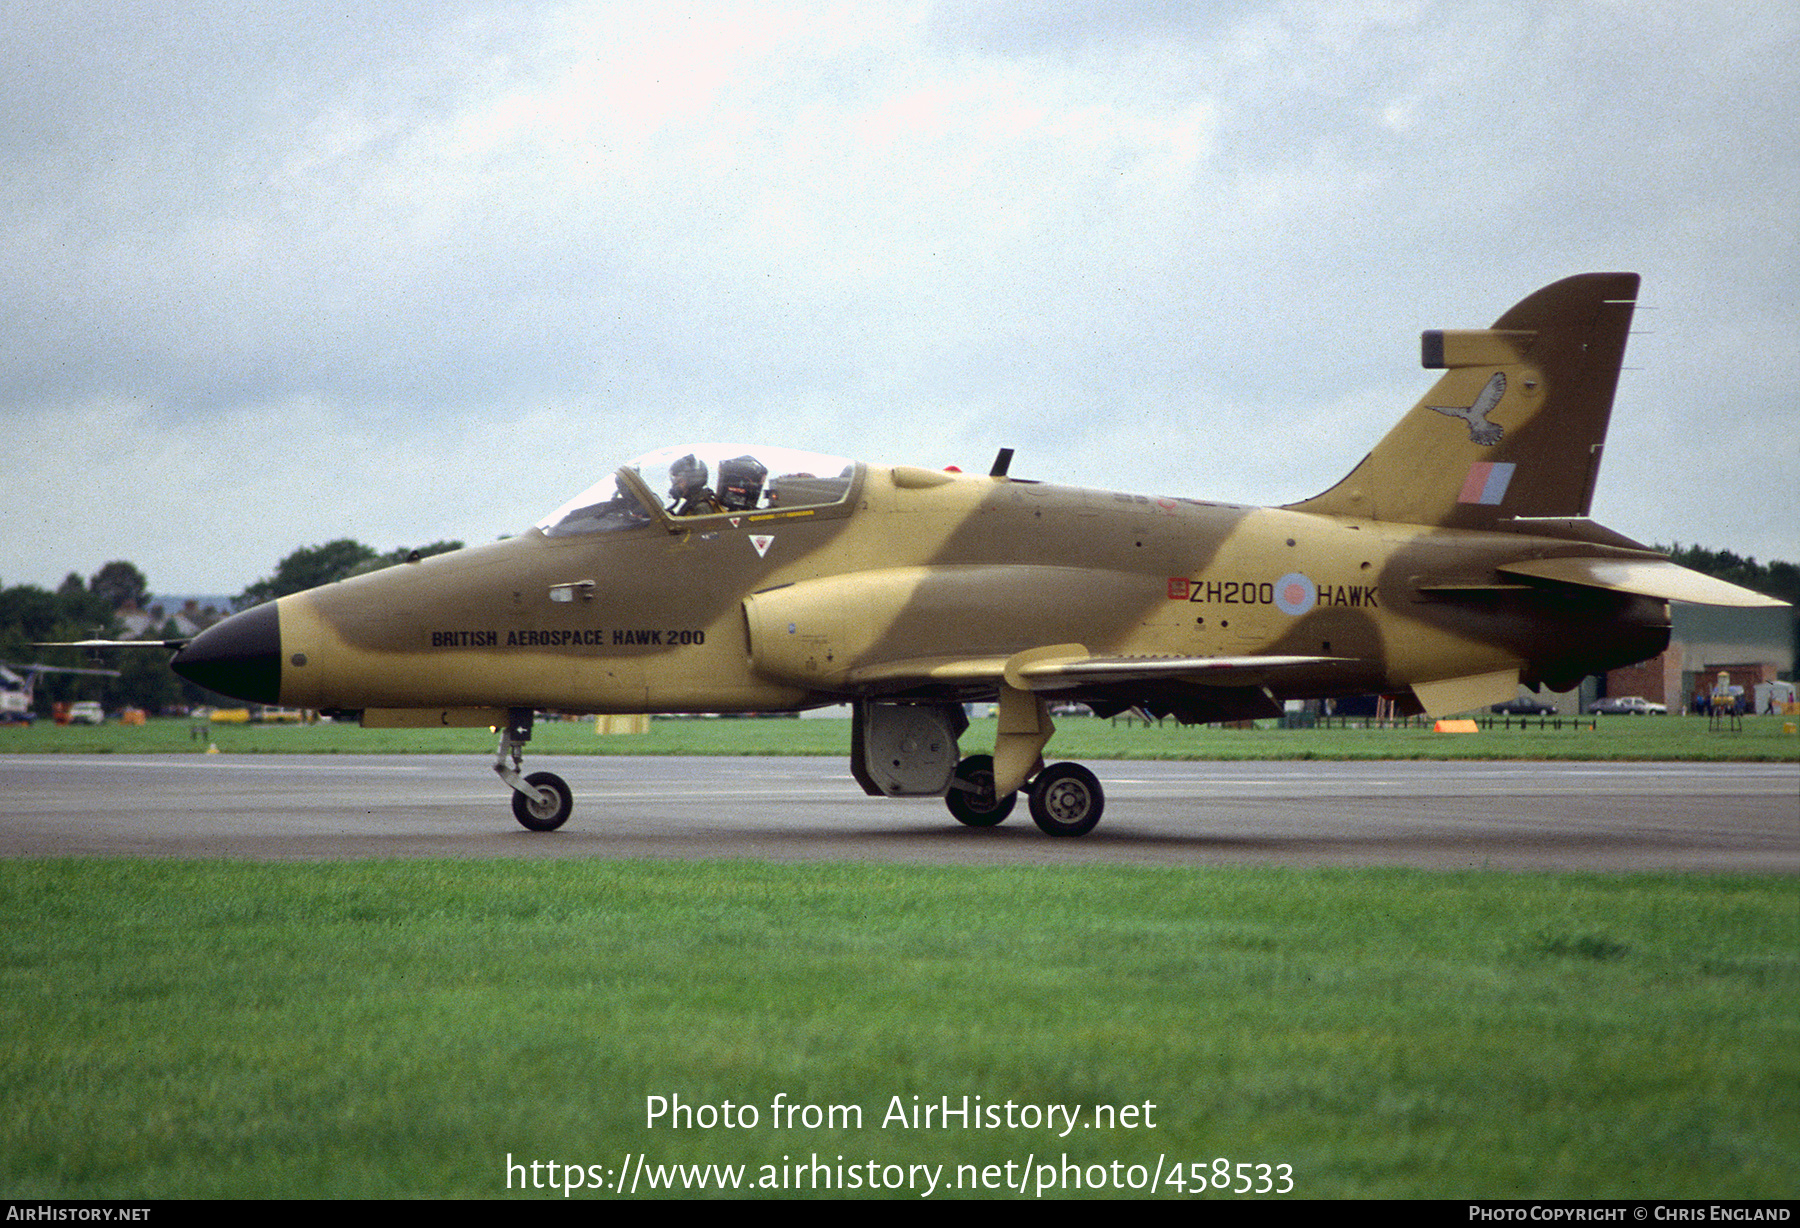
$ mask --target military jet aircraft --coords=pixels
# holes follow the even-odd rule
[[[1585,675],[1652,657],[1669,641],[1669,600],[1731,605],[1783,604],[1691,571],[1587,518],[1639,280],[1633,273],[1594,273],[1562,280],[1527,297],[1486,329],[1424,333],[1424,364],[1443,376],[1347,477],[1317,497],[1273,509],[1062,487],[1010,478],[1007,449],[986,475],[866,463],[779,448],[681,445],[629,462],[519,536],[326,585],[237,613],[179,646],[172,668],[202,686],[250,701],[358,714],[364,727],[493,726],[516,820],[538,832],[558,828],[571,814],[571,790],[555,773],[522,771],[535,713],[731,713],[853,703],[852,774],[871,796],[941,796],[961,823],[985,827],[1004,821],[1022,789],[1038,827],[1057,837],[1088,833],[1102,816],[1102,786],[1078,763],[1043,764],[1052,703],[1080,701],[1102,716],[1136,708],[1194,723],[1279,715],[1286,700],[1377,693],[1397,696],[1404,710],[1444,715],[1513,698],[1520,683],[1565,689]],[[994,750],[961,756],[969,701],[999,703]]]

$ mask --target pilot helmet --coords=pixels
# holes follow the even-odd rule
[[[755,509],[760,499],[768,468],[751,456],[745,455],[720,462],[720,485],[719,498],[726,510],[743,511]]]
[[[708,475],[707,466],[690,453],[672,463],[670,467],[671,485],[671,494],[678,496],[705,486]]]

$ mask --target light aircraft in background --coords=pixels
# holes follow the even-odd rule
[[[680,445],[631,461],[515,538],[419,560],[281,598],[234,615],[178,646],[172,668],[201,686],[249,701],[357,714],[365,727],[492,726],[500,733],[496,765],[519,822],[535,831],[558,828],[571,814],[571,791],[555,773],[522,771],[535,713],[730,713],[853,704],[853,776],[872,796],[941,796],[961,823],[984,827],[1004,821],[1022,790],[1036,824],[1051,835],[1084,835],[1102,816],[1102,786],[1078,763],[1043,764],[1052,704],[1082,702],[1102,716],[1134,709],[1196,723],[1280,715],[1285,700],[1384,693],[1408,711],[1444,715],[1514,698],[1520,684],[1566,689],[1584,676],[1655,656],[1670,639],[1669,600],[1747,606],[1783,604],[1689,570],[1587,518],[1639,281],[1633,273],[1569,277],[1528,296],[1487,329],[1424,333],[1424,365],[1444,374],[1350,475],[1317,497],[1272,509],[1055,486],[1009,477],[1009,450],[982,476],[761,447]],[[998,702],[993,753],[961,754],[966,702]]]
[[[33,719],[35,687],[38,676],[44,673],[69,673],[96,676],[117,677],[119,671],[110,669],[70,667],[33,663],[9,665],[0,661],[0,723],[28,723]]]

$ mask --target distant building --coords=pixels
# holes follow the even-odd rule
[[[172,618],[176,629],[176,638],[191,638],[228,615],[232,608],[230,599],[218,597],[181,597],[157,600],[146,609],[140,609],[131,603],[117,613],[124,628],[123,639],[164,639],[164,627]]]
[[[1673,623],[1669,647],[1655,659],[1607,672],[1603,694],[1610,697],[1639,696],[1666,705],[1671,713],[1691,710],[1696,692],[1711,692],[1720,672],[1728,675],[1731,684],[1751,695],[1757,685],[1776,681],[1779,676],[1793,677],[1796,611],[1792,608],[1727,608],[1676,603],[1671,605]]]

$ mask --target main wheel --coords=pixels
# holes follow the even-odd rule
[[[515,817],[522,826],[532,831],[550,831],[559,828],[568,818],[572,809],[572,794],[566,782],[558,775],[548,772],[536,772],[525,777],[525,783],[537,790],[540,796],[535,799],[514,789],[512,796],[512,806]]]
[[[988,755],[972,755],[962,760],[957,766],[952,786],[945,799],[948,809],[959,822],[972,827],[990,827],[1000,824],[1009,816],[1016,802],[1017,794],[1012,792],[997,798],[994,792],[993,759]],[[958,788],[962,783],[969,785],[970,789]]]
[[[1065,762],[1052,765],[1038,774],[1030,786],[1029,803],[1033,820],[1042,831],[1051,836],[1082,836],[1092,830],[1102,815],[1104,803],[1102,787],[1092,772],[1078,764]]]

